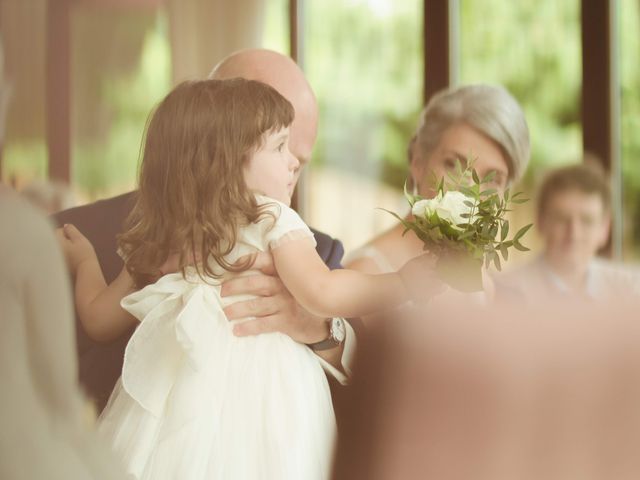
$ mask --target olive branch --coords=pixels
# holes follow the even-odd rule
[[[400,221],[405,228],[404,234],[411,229],[424,243],[424,248],[441,257],[445,254],[466,253],[480,264],[488,268],[492,262],[499,272],[502,268],[500,257],[506,262],[509,257],[509,249],[514,248],[520,251],[530,250],[520,242],[533,224],[529,224],[521,228],[509,239],[510,223],[505,217],[507,213],[512,211],[511,204],[523,204],[528,201],[523,192],[512,194],[508,188],[502,194],[488,185],[495,179],[496,172],[492,172],[481,179],[473,166],[473,162],[468,162],[464,169],[458,161],[455,170],[447,173],[437,184],[437,196],[442,197],[449,191],[459,191],[469,198],[463,201],[469,211],[460,215],[466,222],[453,225],[449,220],[441,219],[435,210],[431,214],[415,215],[412,220],[405,219],[393,212],[386,210]],[[408,192],[405,183],[404,194],[412,208],[415,203],[426,198]]]

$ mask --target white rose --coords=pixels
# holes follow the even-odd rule
[[[471,198],[458,191],[447,191],[440,200],[435,208],[436,213],[440,219],[450,222],[454,226],[468,223],[470,219],[462,216],[464,214],[471,214],[473,208],[463,202],[468,201],[474,202]]]
[[[412,210],[412,214],[415,216],[426,218],[432,215],[436,210],[439,204],[441,197],[439,194],[436,198],[430,199],[424,199],[420,200],[413,205]]]

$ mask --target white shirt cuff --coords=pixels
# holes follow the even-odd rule
[[[342,372],[318,355],[317,357],[319,361],[326,373],[334,377],[340,384],[345,385],[349,383],[352,373],[353,362],[355,361],[355,355],[357,344],[355,332],[349,322],[345,321],[345,338],[343,351],[341,359]]]

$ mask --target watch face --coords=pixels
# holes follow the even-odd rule
[[[340,319],[334,319],[331,323],[331,335],[337,342],[342,343],[345,339],[346,335],[346,331],[344,323],[344,320]]]

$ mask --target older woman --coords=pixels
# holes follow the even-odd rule
[[[517,101],[502,87],[478,84],[452,88],[436,94],[429,102],[421,114],[417,130],[409,145],[410,184],[414,191],[425,197],[433,197],[437,180],[455,167],[457,160],[464,164],[471,158],[474,162],[474,166],[481,178],[495,171],[494,186],[501,191],[520,178],[526,167],[530,154],[529,131],[523,111]],[[423,252],[423,242],[411,232],[403,236],[404,226],[398,225],[374,238],[363,247],[351,254],[346,263],[346,267],[370,273],[380,273],[398,270],[403,264]]]

